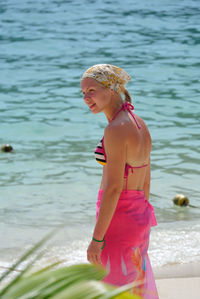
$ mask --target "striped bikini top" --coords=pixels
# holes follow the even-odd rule
[[[101,165],[106,165],[107,161],[106,159],[106,155],[104,147],[104,137],[103,137],[98,144],[95,150],[95,157],[98,163],[103,164]],[[138,129],[141,129],[141,126],[140,126],[131,110],[135,110],[134,109],[133,105],[128,102],[124,102],[126,103],[123,103],[121,108],[120,109],[115,115],[112,119],[111,121],[114,120],[119,113],[120,111],[125,110],[123,111],[127,110],[130,113],[134,120],[136,124]],[[124,178],[126,179],[126,189],[127,191],[127,186],[129,170],[131,170],[132,174],[134,171],[134,169],[142,168],[148,166],[148,164],[145,164],[141,166],[132,166],[126,163],[125,168]]]

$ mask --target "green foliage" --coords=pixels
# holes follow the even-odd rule
[[[98,265],[82,264],[74,265],[66,267],[55,268],[59,263],[55,263],[34,273],[30,273],[30,270],[33,264],[43,253],[41,250],[34,258],[33,256],[38,249],[51,237],[53,232],[43,239],[27,252],[5,273],[0,277],[0,281],[7,279],[10,274],[20,265],[25,262],[27,263],[26,267],[16,276],[10,281],[4,284],[4,286],[0,291],[0,298],[3,299],[79,299],[108,299],[112,298],[121,299],[142,299],[139,297],[131,294],[126,291],[132,289],[134,285],[129,285],[117,288],[105,283],[101,281],[106,274],[104,269]],[[31,257],[32,259],[28,262]]]

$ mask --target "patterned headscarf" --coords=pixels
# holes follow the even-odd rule
[[[104,86],[116,91],[120,94],[120,93],[124,93],[125,85],[127,83],[131,80],[131,78],[123,69],[113,65],[107,64],[97,64],[87,69],[83,75],[81,80],[85,79],[86,78],[92,78]]]

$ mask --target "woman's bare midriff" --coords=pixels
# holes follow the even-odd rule
[[[127,190],[144,190],[144,183],[147,169],[145,168],[138,169],[134,169],[134,173],[131,173],[131,170],[129,171],[127,187]],[[106,166],[103,167],[102,181],[101,179],[100,189],[103,190],[105,189],[106,185]],[[126,190],[126,179],[124,179],[123,186],[123,190]]]

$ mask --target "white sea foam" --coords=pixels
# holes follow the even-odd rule
[[[174,222],[170,223],[163,223],[157,227],[152,230],[151,234],[151,238],[150,247],[149,251],[152,263],[156,267],[161,267],[168,264],[179,263],[187,263],[196,261],[200,261],[200,223],[196,222]]]

